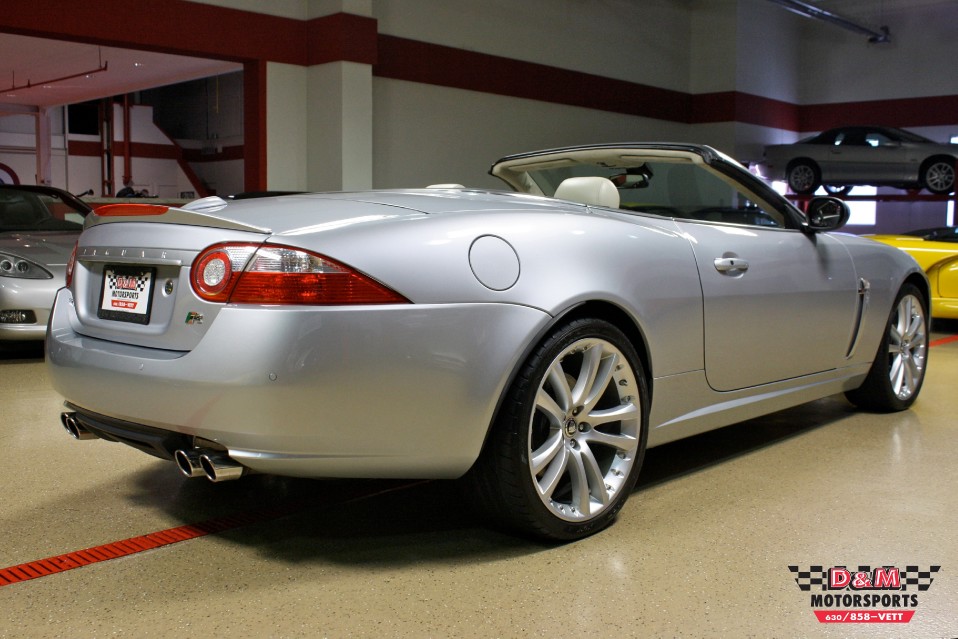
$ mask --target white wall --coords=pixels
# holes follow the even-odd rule
[[[424,0],[380,1],[373,2],[373,13],[381,33],[530,62],[677,90],[687,90],[689,61],[689,14],[687,2],[671,0]]]
[[[302,66],[274,63],[269,63],[267,67],[266,107],[267,121],[267,181],[270,188],[276,190],[307,190],[307,113],[309,108],[307,87],[308,79],[308,69]]]
[[[891,29],[891,44],[868,44],[866,37],[818,21],[804,20],[799,52],[804,64],[800,79],[800,102],[807,104],[850,102],[958,94],[958,75],[955,71],[955,62],[958,58],[958,27],[954,2],[936,4],[924,3],[919,12],[907,5],[884,10],[881,17]],[[869,23],[870,28],[879,27],[877,14]]]
[[[502,182],[486,174],[492,162],[507,154],[575,144],[657,139],[685,139],[689,129],[685,125],[600,111],[381,78],[374,78],[374,183],[377,188],[426,186],[431,183],[461,183],[468,186],[502,188]]]

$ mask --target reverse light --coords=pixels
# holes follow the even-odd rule
[[[408,303],[407,299],[371,278],[327,257],[292,247],[276,245],[222,244],[209,247],[194,260],[191,270],[191,283],[195,293],[206,301],[254,304],[344,305]]]

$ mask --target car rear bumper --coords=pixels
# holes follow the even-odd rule
[[[468,470],[478,454],[502,392],[531,339],[545,326],[550,316],[533,308],[502,304],[401,305],[354,307],[223,307],[197,347],[188,352],[159,350],[86,337],[78,332],[70,291],[63,289],[57,296],[47,338],[47,358],[54,388],[83,414],[208,440],[226,448],[234,459],[254,471],[297,476],[334,477],[455,477]]]

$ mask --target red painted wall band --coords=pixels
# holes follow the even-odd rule
[[[690,95],[681,92],[617,80],[580,72],[413,40],[380,34],[378,40],[378,61],[372,69],[375,76],[582,107],[682,122],[690,121]]]

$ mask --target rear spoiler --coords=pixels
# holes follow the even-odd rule
[[[254,232],[271,235],[271,229],[244,223],[215,214],[228,206],[228,202],[216,196],[194,201],[181,207],[176,207],[154,204],[124,203],[103,205],[97,208],[84,219],[84,230],[101,224],[127,222],[166,223]]]

